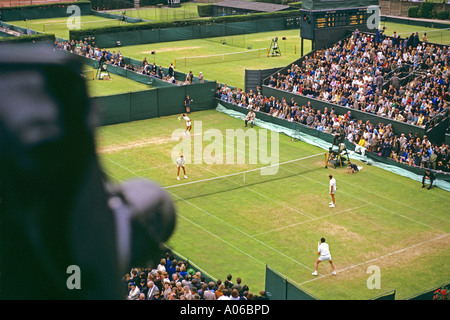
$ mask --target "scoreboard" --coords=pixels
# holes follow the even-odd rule
[[[358,11],[349,13],[335,10],[322,12],[317,13],[314,17],[314,28],[328,28],[348,26],[352,26],[356,25],[361,26],[367,22],[368,14],[366,9],[358,9]]]
[[[366,32],[376,32],[376,30],[369,29],[368,20],[373,15],[373,11],[367,10],[367,7],[357,8],[332,9],[320,10],[310,10],[300,9],[300,36],[304,39],[312,40],[313,45],[313,49],[319,49],[329,46],[343,38],[356,29]]]

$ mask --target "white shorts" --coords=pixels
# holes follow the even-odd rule
[[[191,126],[191,121],[187,121],[189,122],[186,122],[186,126],[189,127]]]
[[[331,261],[332,259],[330,254],[326,255],[322,255],[318,257],[319,261]]]

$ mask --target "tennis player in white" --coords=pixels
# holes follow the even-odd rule
[[[191,128],[192,130],[192,124],[191,120],[186,114],[182,114],[182,118],[186,121],[186,126],[185,135],[188,134],[190,134]]]
[[[312,275],[317,276],[317,274],[318,264],[323,261],[329,261],[333,271],[332,272],[333,275],[336,275],[335,267],[332,261],[331,254],[329,249],[329,245],[325,242],[325,238],[321,238],[321,242],[318,246],[318,252],[319,258],[316,260],[315,265],[315,270],[312,274]]]
[[[177,180],[180,180],[179,174],[180,172],[180,166],[183,170],[184,174],[184,178],[189,178],[186,175],[185,162],[185,160],[182,154],[177,160]]]
[[[329,207],[335,207],[335,192],[337,188],[336,184],[336,180],[334,179],[332,175],[329,175],[330,182],[329,186],[329,190],[332,201],[330,202]]]

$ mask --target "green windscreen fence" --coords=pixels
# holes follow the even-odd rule
[[[387,292],[383,294],[377,296],[369,300],[395,300],[396,292],[396,290],[392,290],[392,291]]]
[[[302,9],[313,10],[327,10],[347,8],[363,7],[367,7],[371,5],[378,6],[378,0],[302,0]]]
[[[24,6],[12,7],[8,7],[0,8],[0,20],[5,21],[16,21],[28,19],[28,20],[35,19],[53,18],[56,17],[69,17],[74,13],[71,11],[67,12],[68,7],[72,5],[76,5],[80,10],[80,15],[91,15],[91,3],[88,1],[80,1],[78,2],[72,2],[47,4]]]
[[[192,112],[216,108],[216,104],[214,94],[216,86],[216,82],[208,82],[208,83],[179,86],[161,87],[149,90],[107,96],[103,96],[91,98],[91,101],[99,111],[99,125],[106,125],[115,124],[158,117],[184,113],[185,109],[184,101],[188,94],[192,101],[190,105]]]
[[[273,269],[266,265],[265,287],[265,291],[270,300],[319,300],[311,294],[300,288],[292,283]]]
[[[436,295],[436,290],[441,289],[446,289],[447,293],[450,288],[450,282],[448,282],[430,289],[407,298],[404,300],[433,300],[435,295]]]
[[[153,28],[126,31],[126,29],[117,29],[113,32],[106,32],[102,33],[102,29],[72,32],[70,30],[70,40],[83,40],[89,37],[95,37],[95,42],[97,46],[104,48],[116,47],[120,45],[125,46],[173,41],[177,41],[218,37],[223,37],[253,33],[290,29],[294,29],[299,27],[297,23],[288,22],[294,18],[290,17],[280,17],[278,18],[270,18],[258,20],[253,20],[240,22],[216,23],[165,28]]]

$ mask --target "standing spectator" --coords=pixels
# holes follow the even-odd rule
[[[171,63],[168,69],[168,77],[170,78],[174,77],[174,70],[173,63]]]
[[[417,31],[415,35],[414,34],[413,43],[413,47],[416,48],[417,48],[417,47],[419,44],[419,34]]]
[[[395,90],[399,90],[400,86],[400,80],[397,74],[398,73],[393,73],[395,74],[391,77],[390,82],[390,83]]]
[[[202,73],[203,72],[199,72],[199,77],[198,75],[199,83],[204,83],[204,77]]]
[[[189,114],[190,114],[190,106],[191,100],[189,95],[187,95],[185,99],[184,106],[185,104],[186,113]]]

